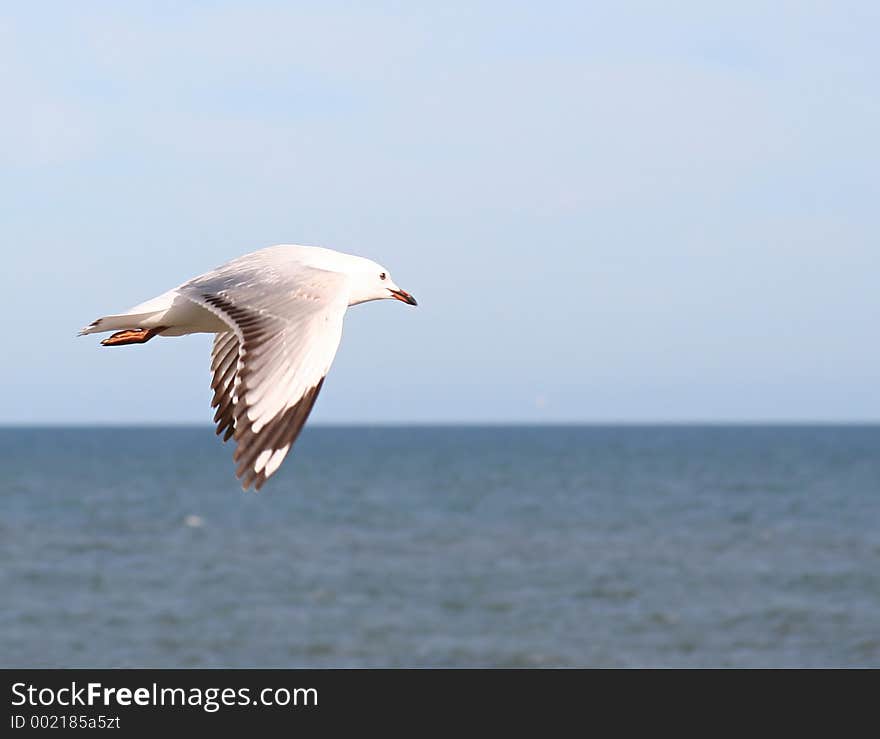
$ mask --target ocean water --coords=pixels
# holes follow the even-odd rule
[[[347,428],[309,427],[277,476],[258,494],[242,493],[233,477],[232,453],[206,428],[0,429],[0,667],[635,667],[880,666],[880,427],[499,427]]]

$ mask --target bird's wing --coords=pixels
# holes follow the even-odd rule
[[[285,265],[246,261],[232,264],[182,285],[178,293],[217,315],[230,327],[228,332],[216,334],[212,355],[213,389],[218,434],[225,432],[224,441],[231,436],[237,444],[234,459],[238,465],[236,472],[246,490],[253,483],[257,490],[280,466],[306,421],[336,353],[341,338],[343,318],[347,305],[347,278],[341,274],[300,266],[284,269]]]

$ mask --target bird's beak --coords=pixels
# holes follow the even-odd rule
[[[389,291],[395,299],[399,300],[413,306],[417,306],[417,302],[413,296],[406,292],[402,290],[398,289],[389,289]]]

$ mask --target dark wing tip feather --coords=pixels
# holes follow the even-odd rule
[[[236,474],[242,481],[243,489],[247,490],[252,483],[258,491],[268,478],[265,467],[258,472],[254,468],[257,458],[267,450],[274,452],[286,448],[288,454],[299,435],[315,403],[325,378],[321,378],[317,384],[305,392],[298,402],[273,418],[257,433],[252,432],[252,426],[246,416],[246,411],[242,411],[237,419],[234,437],[238,446],[232,458],[238,463]]]
[[[234,399],[236,383],[236,372],[239,358],[238,341],[237,336],[232,332],[216,334],[214,342],[211,367],[213,375],[211,386],[214,393],[212,398],[211,407],[217,409],[213,420],[217,424],[216,435],[225,434],[223,441],[228,440],[234,429]]]

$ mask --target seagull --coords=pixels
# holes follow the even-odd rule
[[[235,442],[236,473],[245,491],[253,484],[256,491],[277,471],[307,420],[335,356],[341,337],[344,317],[347,307],[374,300],[395,299],[415,307],[417,301],[394,283],[388,270],[372,260],[319,247],[295,245],[277,245],[246,254],[122,313],[99,318],[80,331],[80,335],[116,331],[100,343],[104,346],[120,346],[145,343],[156,336],[179,336],[194,333],[214,333],[211,366],[215,433]]]

